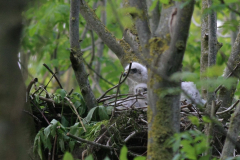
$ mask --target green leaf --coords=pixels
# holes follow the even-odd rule
[[[73,150],[75,145],[75,141],[71,141],[69,142],[69,146],[71,153]]]
[[[127,158],[127,154],[128,150],[126,146],[124,145],[121,150],[120,153],[120,160],[129,160]]]
[[[60,139],[59,140],[59,145],[62,152],[64,152],[65,151],[64,142],[62,138]]]
[[[85,117],[83,122],[88,122],[86,123],[90,122],[93,116],[94,112],[97,108],[98,107],[95,107],[93,108],[89,111],[87,116]]]
[[[114,108],[113,106],[108,106],[107,108],[106,106],[107,114],[110,115],[112,114],[113,107]]]
[[[52,124],[51,131],[51,135],[54,137],[56,134],[56,130],[58,125],[58,121],[54,119],[50,122]]]
[[[223,73],[223,71],[225,67],[225,65],[220,65],[222,66],[216,65],[208,68],[207,67],[207,71],[202,75],[206,76],[211,77],[221,76]]]
[[[144,156],[137,156],[139,157],[135,157],[134,160],[146,160],[146,157]]]
[[[108,156],[103,159],[105,160],[110,160],[110,158]]]
[[[86,157],[85,160],[94,160],[92,155],[90,155]]]
[[[74,159],[71,153],[67,152],[65,152],[63,159],[64,160],[74,160]]]
[[[38,154],[40,157],[40,159],[43,159],[42,154],[42,152],[41,141],[39,137],[37,140],[37,150]]]
[[[109,118],[109,116],[108,116],[106,108],[103,106],[98,106],[98,108],[100,120],[108,120]]]
[[[75,100],[74,105],[76,108],[76,110],[79,106],[80,108],[81,102],[80,101],[76,101]]]
[[[207,116],[203,116],[202,118],[203,122],[207,123],[211,123],[212,122],[210,118]]]
[[[66,116],[61,116],[61,123],[64,127],[68,127],[69,123],[68,120],[64,117]]]
[[[193,124],[197,126],[198,127],[200,123],[198,118],[195,116],[188,116],[188,118],[191,122]]]
[[[55,92],[59,91],[58,92],[60,95],[63,100],[65,96],[66,98],[67,92],[63,89],[59,89]]]
[[[161,0],[159,1],[163,4],[168,4],[169,2],[169,0]]]
[[[44,129],[44,133],[46,137],[47,139],[51,131],[51,125],[52,127],[51,123],[49,126]]]
[[[149,9],[149,11],[153,11],[153,10],[156,6],[158,1],[159,3],[159,0],[154,0],[152,3],[152,4]]]

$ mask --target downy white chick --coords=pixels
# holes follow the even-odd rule
[[[131,69],[127,78],[127,84],[129,87],[129,93],[134,93],[134,88],[137,84],[142,83],[147,83],[148,77],[147,68],[141,64],[136,62],[132,62],[132,64]],[[128,64],[125,68],[125,70],[123,76],[126,76],[128,72],[129,66]]]
[[[145,83],[140,83],[134,87],[134,92],[135,96],[136,94],[140,95],[137,97],[142,99],[138,99],[136,103],[134,104],[135,108],[146,108],[147,106],[147,84]]]
[[[184,101],[188,104],[198,104],[203,105],[207,102],[203,99],[202,99],[200,94],[196,87],[196,85],[192,82],[182,82],[181,85],[182,90],[184,90],[185,91],[187,95],[186,96],[183,92],[182,94],[181,92],[180,101]],[[191,99],[189,98],[187,97],[191,97]]]

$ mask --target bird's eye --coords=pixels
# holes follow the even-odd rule
[[[131,69],[132,74],[133,73],[137,73],[137,69],[135,68],[133,69]]]
[[[147,90],[147,88],[144,88],[144,92],[148,91]]]

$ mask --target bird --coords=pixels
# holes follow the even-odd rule
[[[127,79],[127,84],[129,87],[129,93],[135,94],[140,90],[145,87],[147,91],[147,87],[148,75],[147,68],[141,64],[137,62],[132,62],[132,66],[128,76]],[[185,92],[181,92],[180,98],[180,102],[186,101],[185,102],[188,104],[198,104],[203,105],[207,102],[205,100],[201,98],[201,96],[194,83],[195,82],[181,82],[181,89]],[[129,66],[128,64],[125,68],[125,72],[124,72],[123,76],[126,76],[128,72]],[[143,84],[145,84],[144,87],[143,86]]]
[[[192,104],[196,105],[194,104],[204,105],[206,102],[201,96],[199,92],[194,83],[195,82],[181,82],[181,88],[184,92],[181,93],[180,98],[180,102],[185,102],[187,104]]]
[[[147,68],[141,64],[137,62],[132,62],[132,64],[129,74],[127,78],[127,84],[129,87],[129,93],[133,94],[134,92],[134,88],[137,84],[141,83],[145,83],[146,85],[148,78]],[[124,78],[127,74],[129,69],[129,67],[130,64],[125,67],[125,70],[123,74]]]
[[[136,101],[135,105],[134,103],[135,108],[146,108],[147,106],[147,84],[145,83],[140,83],[134,87],[134,94],[139,96],[135,97],[138,98]]]

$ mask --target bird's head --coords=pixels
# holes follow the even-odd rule
[[[132,62],[132,65],[129,73],[128,78],[138,83],[147,83],[148,74],[147,73],[147,68],[141,64],[136,62]],[[128,72],[129,66],[130,65],[126,66],[123,76],[126,76]]]
[[[134,87],[134,93],[137,94],[142,94],[147,92],[147,84],[145,83],[140,83]]]

